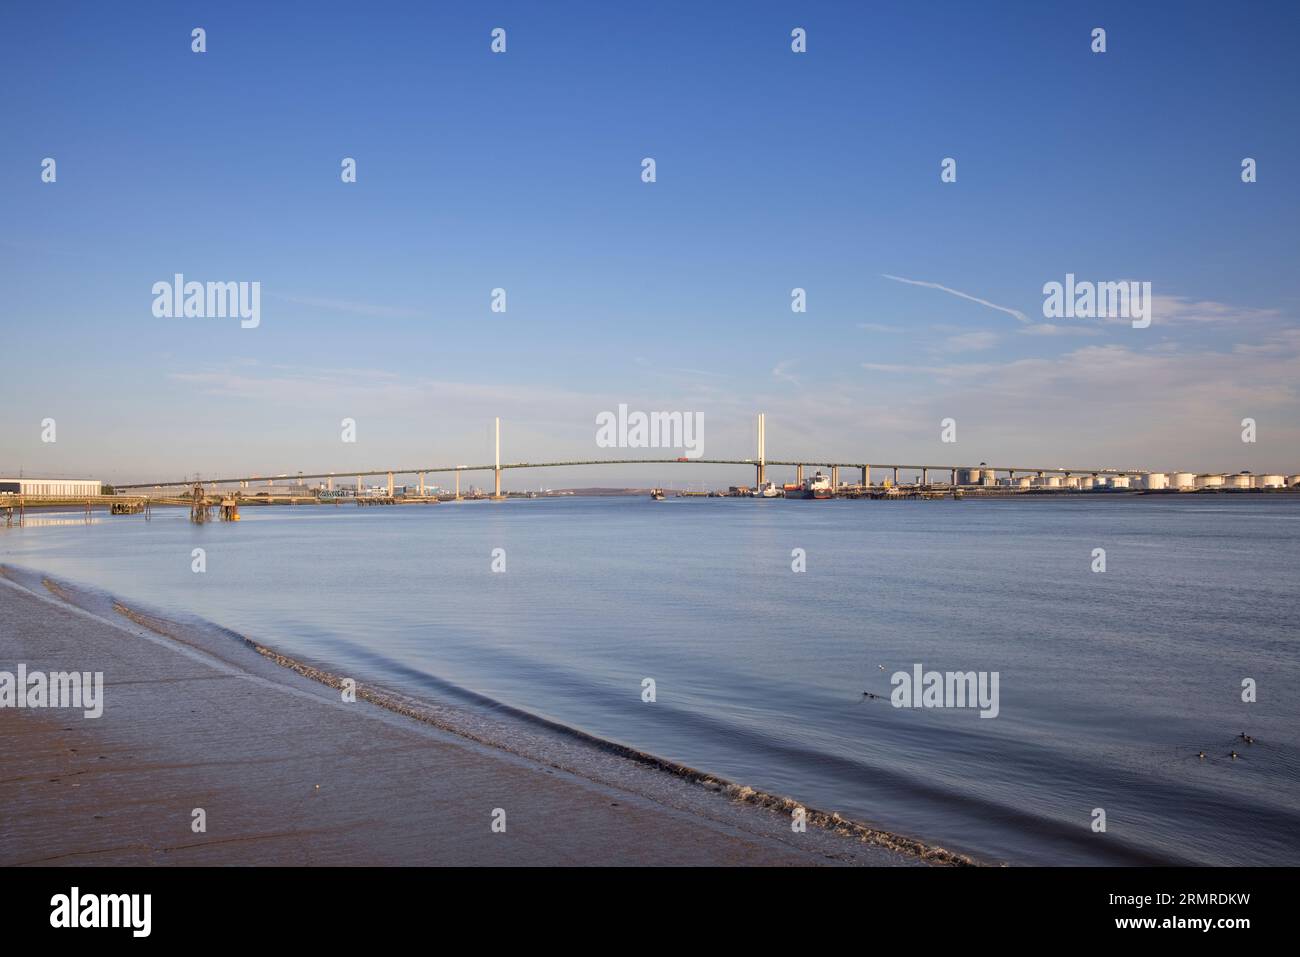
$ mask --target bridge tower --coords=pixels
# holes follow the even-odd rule
[[[494,492],[492,498],[495,501],[502,500],[501,485],[500,444],[500,418],[496,416],[495,423],[495,457],[494,480]]]
[[[765,481],[765,414],[760,412],[757,418],[758,455],[756,469],[757,480],[756,487],[761,487]]]

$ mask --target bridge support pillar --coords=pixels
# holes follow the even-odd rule
[[[950,481],[950,485],[954,488],[957,484],[957,469],[951,469]]]
[[[387,472],[387,497],[392,498],[394,494],[394,477],[392,472]]]
[[[928,469],[924,467],[921,471],[921,484],[924,486],[928,485]]]
[[[418,475],[418,493],[420,497],[425,497],[425,473],[421,471]]]
[[[893,479],[892,483],[896,488],[898,484],[898,473],[899,471],[897,465],[892,467]]]
[[[458,468],[455,472],[455,490],[454,501],[463,501],[460,490],[460,471]]]
[[[363,491],[363,481],[362,476],[358,475],[356,478],[356,490],[358,497]]]
[[[831,465],[831,481],[832,491],[838,490],[839,485],[839,467],[835,465]]]
[[[334,479],[332,475],[327,478],[326,487],[328,491],[334,491]]]
[[[862,467],[862,484],[865,486],[870,486],[871,482],[871,468],[869,464]]]
[[[796,484],[802,485],[804,478],[804,467],[801,463],[796,466]]]

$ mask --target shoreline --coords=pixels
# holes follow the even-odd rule
[[[0,567],[0,670],[23,661],[31,669],[105,672],[105,717],[89,721],[65,711],[0,709],[0,747],[13,758],[0,785],[0,865],[45,863],[659,865],[969,865],[973,859],[808,807],[806,833],[791,832],[791,811],[800,804],[532,715],[501,707],[486,715],[358,683],[355,704],[341,701],[342,676],[208,623],[178,623],[40,574]],[[303,844],[325,833],[340,850],[337,860],[319,857]],[[192,833],[190,815],[199,806],[210,816],[207,833]],[[199,795],[218,795],[220,829]],[[491,831],[491,813],[506,810],[506,833]]]

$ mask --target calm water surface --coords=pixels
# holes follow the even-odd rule
[[[548,499],[383,508],[245,508],[242,523],[192,526],[181,510],[157,510],[151,523],[135,516],[0,530],[0,560],[92,585],[175,616],[198,615],[344,673],[445,700],[448,684],[746,784],[988,859],[1020,863],[1300,863],[1300,495],[1202,495],[887,503],[687,499]],[[889,674],[919,664],[938,670],[999,672],[1001,714],[990,721],[973,710],[902,710],[861,693],[890,694]],[[1258,682],[1258,703],[1239,700],[1243,677]],[[207,573],[190,571],[194,547],[206,549]],[[1091,832],[1093,808],[1106,810],[1108,832]],[[807,573],[790,570],[795,547],[806,551]],[[640,700],[645,677],[656,680],[657,702]],[[1106,549],[1107,572],[1089,570],[1097,547]],[[505,549],[506,573],[490,571],[495,548]],[[1235,739],[1243,730],[1259,740],[1253,747]]]

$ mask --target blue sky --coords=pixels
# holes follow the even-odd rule
[[[487,461],[492,416],[503,417],[506,460],[596,457],[594,416],[617,406],[702,413],[707,457],[751,456],[754,412],[768,412],[768,456],[1300,471],[1297,186],[1298,19],[1291,4],[1024,3],[302,4],[29,4],[5,13],[0,49],[5,91],[0,149],[0,322],[5,330],[0,470],[142,479],[190,473],[314,471]],[[1150,280],[1157,305],[1152,325],[1042,318],[1042,286],[1072,273],[1084,280]],[[262,325],[245,331],[233,320],[154,318],[151,285],[180,271],[187,279],[262,283]],[[742,473],[614,468],[534,477],[550,485],[744,480]],[[886,277],[930,282],[1027,315],[1030,322],[947,292]],[[957,419],[958,445],[939,444],[942,417]],[[1241,418],[1258,420],[1258,443],[1240,443]],[[358,183],[340,182],[342,157],[357,158]],[[790,289],[807,289],[808,313],[790,312]],[[492,28],[507,29],[508,53],[489,52]],[[340,443],[342,418],[358,420],[358,443]],[[808,53],[790,52],[793,27],[808,30]],[[957,183],[939,182],[942,158],[957,159]],[[1259,161],[1259,182],[1240,182],[1245,156]],[[507,313],[488,310],[493,287],[507,289]],[[1090,30],[1107,29],[1107,53],[1090,52]],[[208,52],[190,52],[193,27],[206,28]],[[39,179],[44,156],[58,160],[57,183]],[[40,442],[43,418],[57,420],[58,442]],[[657,160],[657,183],[640,182],[645,156]]]

